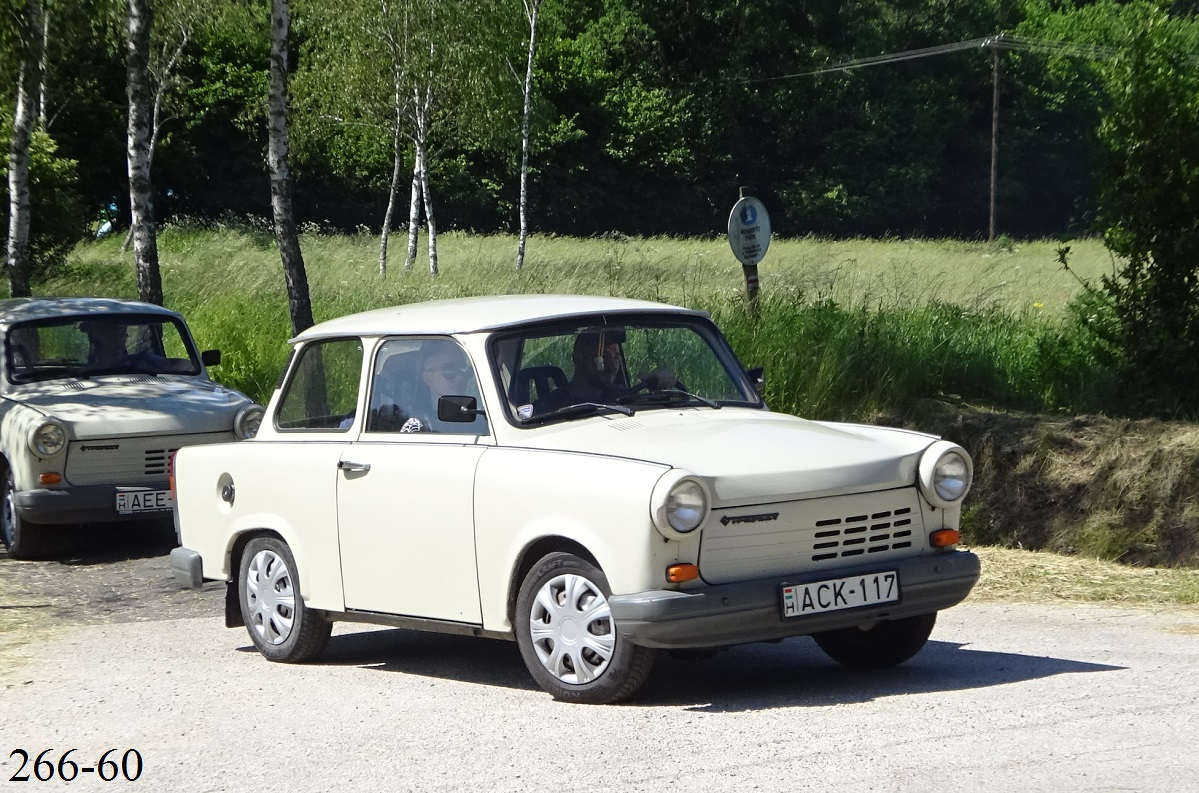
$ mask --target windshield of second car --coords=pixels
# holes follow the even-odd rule
[[[724,340],[707,323],[688,317],[643,317],[612,322],[606,320],[541,326],[499,337],[492,345],[493,359],[507,394],[511,414],[518,424],[533,424],[605,410],[632,412],[644,409],[689,405],[715,407],[726,405],[758,405],[762,404]]]
[[[12,326],[6,335],[5,351],[9,381],[17,383],[58,378],[87,377],[105,374],[198,374],[201,370],[199,362],[180,324],[172,318],[152,315],[116,314],[101,316],[28,322]]]

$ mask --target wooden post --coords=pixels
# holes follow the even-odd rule
[[[756,264],[750,265],[743,264],[743,272],[745,280],[748,310],[751,316],[756,316],[757,312],[757,299],[759,288],[759,283],[758,268]],[[739,187],[739,199],[747,197],[752,195],[751,187],[746,186]]]

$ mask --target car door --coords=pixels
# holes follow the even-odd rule
[[[481,623],[475,556],[473,497],[475,469],[490,442],[486,418],[459,424],[444,424],[424,413],[437,395],[428,393],[428,382],[438,382],[436,373],[422,372],[422,365],[461,366],[456,389],[464,395],[477,395],[477,377],[457,342],[444,338],[390,339],[379,345],[372,370],[369,404],[362,434],[342,454],[337,487],[338,519],[345,605],[350,609],[475,624]],[[461,357],[458,364],[443,364],[449,352]]]

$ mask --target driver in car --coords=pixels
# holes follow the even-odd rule
[[[660,367],[643,376],[631,386],[623,353],[624,330],[586,330],[577,335],[573,347],[572,361],[574,370],[567,387],[566,404],[589,402],[612,404],[617,402],[622,398],[645,388],[655,391],[670,389],[676,387],[676,378],[670,370]]]

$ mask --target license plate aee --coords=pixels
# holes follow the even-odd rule
[[[116,511],[120,514],[130,514],[144,512],[168,511],[173,509],[174,501],[171,490],[128,489],[116,491]]]

